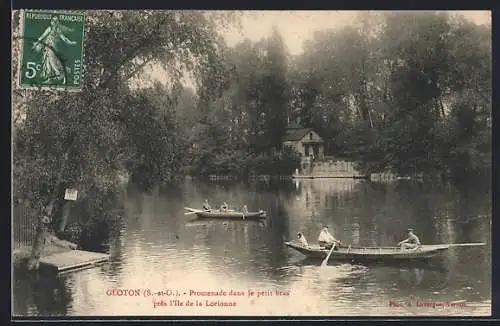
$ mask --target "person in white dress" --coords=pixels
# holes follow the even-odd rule
[[[297,235],[299,243],[304,247],[308,247],[309,246],[307,241],[304,235],[300,232],[298,232]]]
[[[327,226],[323,226],[318,237],[318,242],[320,246],[325,248],[327,249],[331,249],[333,245],[334,246],[338,247],[340,245],[340,241],[334,238],[330,233]]]

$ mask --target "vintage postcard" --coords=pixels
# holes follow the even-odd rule
[[[128,316],[309,316],[331,318],[342,316],[491,316],[491,169],[492,47],[491,12],[485,11],[293,11],[35,10],[13,10],[13,100],[12,315],[17,318]]]

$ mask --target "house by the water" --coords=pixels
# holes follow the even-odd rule
[[[356,169],[353,163],[344,159],[330,155],[326,155],[325,150],[325,141],[314,129],[305,127],[297,123],[287,125],[285,132],[281,140],[282,149],[288,147],[298,152],[301,157],[301,161],[300,168],[296,170],[293,176],[295,178],[355,178],[364,177]],[[270,146],[270,137],[265,137],[266,133],[262,132],[258,140],[254,141],[251,147],[258,153],[276,153],[276,148],[272,147],[270,151],[268,150]]]
[[[287,126],[284,136],[282,140],[283,147],[290,147],[294,149],[304,157],[310,157],[314,159],[320,159],[324,157],[324,141],[313,129],[304,127],[299,124],[292,124]]]
[[[302,157],[301,167],[300,171],[296,171],[294,178],[355,178],[364,177],[354,167],[353,163],[351,162],[325,155],[325,143],[321,136],[316,131],[311,128],[306,128],[298,124],[291,124],[287,126],[282,142],[283,147],[290,147],[297,151]]]

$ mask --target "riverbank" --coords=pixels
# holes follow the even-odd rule
[[[13,249],[12,254],[12,265],[16,268],[22,267],[23,265],[30,256],[32,251],[32,246],[23,246]],[[42,254],[41,257],[47,257],[52,255],[71,251],[71,249],[67,248],[60,247],[53,244],[46,244],[46,245]]]

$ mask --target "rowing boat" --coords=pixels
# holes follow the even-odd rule
[[[207,210],[197,209],[186,207],[184,208],[194,214],[199,218],[223,219],[250,220],[258,220],[267,218],[267,214],[265,211],[261,210],[257,212],[249,212],[245,213],[238,211],[230,210],[226,211],[222,210]]]
[[[463,243],[461,244],[447,244],[423,245],[416,249],[403,249],[399,247],[341,247],[333,251],[329,259],[332,260],[356,261],[365,260],[373,261],[382,260],[423,260],[433,258],[453,247],[472,246],[482,246],[486,244],[482,243]],[[318,245],[310,245],[306,247],[299,243],[295,242],[284,242],[287,246],[295,250],[312,259],[324,259],[330,251]]]

